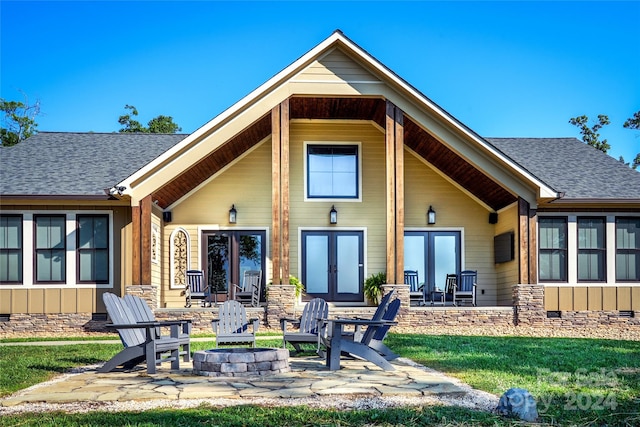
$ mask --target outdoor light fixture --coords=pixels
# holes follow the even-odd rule
[[[332,205],[332,209],[331,207],[329,218],[330,218],[330,224],[337,224],[337,212],[335,208],[336,207]]]
[[[235,205],[233,204],[231,209],[229,211],[229,223],[234,224],[236,223],[237,215],[237,210],[235,209]]]
[[[428,224],[431,225],[435,224],[436,222],[436,213],[433,209],[431,205],[430,205],[428,210],[427,215]]]

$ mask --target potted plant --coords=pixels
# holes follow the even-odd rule
[[[364,285],[364,293],[367,299],[373,303],[373,305],[378,305],[381,296],[383,291],[382,287],[386,282],[386,272],[380,272],[375,274],[374,274],[365,280]]]

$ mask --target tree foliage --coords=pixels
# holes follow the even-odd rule
[[[585,115],[584,115],[569,119],[569,123],[578,127],[582,136],[582,140],[589,145],[605,153],[611,148],[606,139],[600,140],[600,134],[597,132],[604,126],[610,124],[608,116],[600,114],[602,115],[598,115],[598,122],[590,127],[588,123],[590,119]]]
[[[147,124],[147,128],[134,118],[138,116],[138,111],[135,106],[126,104],[124,108],[130,112],[120,116],[118,120],[118,123],[123,126],[119,131],[121,133],[164,133],[173,134],[182,130],[173,120],[171,116],[160,115],[152,119]]]
[[[36,101],[34,105],[29,105],[25,95],[25,102],[15,101],[8,101],[0,97],[0,113],[2,114],[0,130],[1,146],[13,146],[36,133],[37,124],[35,119],[40,113],[40,102]]]
[[[640,111],[636,111],[632,117],[628,119],[624,122],[623,127],[628,129],[635,130],[640,130]],[[639,151],[633,161],[631,167],[636,170],[640,165],[640,153]]]

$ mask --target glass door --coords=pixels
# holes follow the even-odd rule
[[[266,233],[262,231],[216,231],[203,233],[203,240],[205,247],[203,251],[206,280],[213,292],[220,294],[229,294],[230,284],[240,284],[246,270],[262,270],[262,294],[264,294],[264,279],[265,241]]]
[[[363,256],[363,231],[302,231],[302,281],[305,285],[307,294],[312,297],[319,297],[329,301],[360,301],[364,300],[363,291],[363,275],[364,271]]]
[[[427,297],[436,288],[443,290],[445,286],[446,274],[459,274],[461,262],[460,247],[460,232],[454,231],[405,231],[404,254],[405,270],[418,270],[418,286],[427,285]]]

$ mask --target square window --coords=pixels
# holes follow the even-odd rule
[[[323,199],[359,199],[359,168],[358,145],[316,145],[308,144],[306,153],[307,179],[306,194],[308,198]]]

